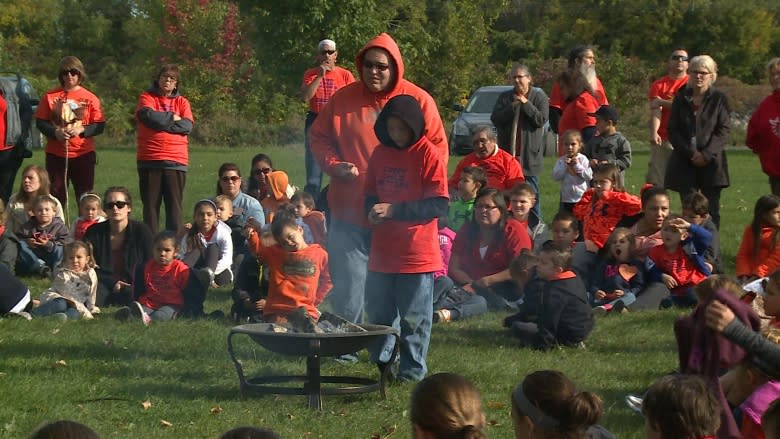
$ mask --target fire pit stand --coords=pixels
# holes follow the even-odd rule
[[[365,393],[379,391],[382,398],[386,399],[385,386],[388,380],[390,368],[386,368],[378,380],[349,376],[320,376],[320,357],[334,357],[359,351],[367,347],[378,338],[390,335],[395,338],[393,358],[397,356],[399,345],[398,331],[388,326],[365,324],[358,325],[366,331],[360,332],[320,333],[276,332],[269,330],[269,324],[265,323],[238,325],[230,330],[227,340],[229,353],[237,372],[242,393],[253,392],[264,394],[281,394],[304,395],[308,396],[308,406],[313,409],[322,409],[321,396]],[[240,360],[236,357],[232,338],[237,335],[246,335],[267,350],[280,354],[307,358],[306,375],[264,375],[246,378]],[[303,382],[303,387],[294,387],[279,385],[294,382]],[[323,386],[323,384],[342,384],[337,387]]]

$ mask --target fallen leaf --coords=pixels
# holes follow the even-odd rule
[[[84,408],[83,405],[79,404],[77,404],[76,408],[81,411],[83,411]]]
[[[499,425],[499,422],[497,420],[493,419],[489,420],[488,420],[487,424],[491,426],[495,426]]]
[[[381,438],[380,434],[376,433],[375,433],[371,435],[370,439],[381,439]]]
[[[487,404],[488,408],[493,409],[503,409],[507,406],[504,402],[496,401],[489,401]]]
[[[60,332],[60,328],[54,328],[51,332],[52,335],[55,335]]]
[[[217,406],[210,408],[209,411],[210,414],[217,414],[222,412],[223,410],[221,407]]]
[[[161,426],[166,427],[170,427],[174,425],[170,422],[165,420],[161,420],[160,422]]]
[[[56,367],[67,367],[67,365],[66,361],[61,359],[61,360],[56,361],[54,365]]]
[[[152,404],[150,400],[146,400],[142,402],[141,405],[144,410],[147,410],[152,407]]]
[[[291,420],[295,419],[295,416],[293,414],[289,413],[288,412],[287,417],[290,421]]]

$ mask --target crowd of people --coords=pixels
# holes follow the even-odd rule
[[[507,75],[512,88],[499,96],[488,125],[473,130],[473,149],[448,177],[448,143],[435,101],[426,91],[404,78],[404,61],[396,41],[385,33],[369,41],[355,56],[359,80],[337,65],[336,42],[325,39],[317,44],[316,66],[304,73],[300,97],[310,105],[306,121],[306,184],[300,192],[265,153],[254,156],[246,179],[236,163],[223,163],[218,169],[215,193],[195,203],[191,222],[185,221],[182,205],[188,162],[188,136],[195,124],[190,102],[180,93],[181,75],[176,64],[162,65],[137,105],[137,164],[143,221],[132,220],[133,199],[127,186],[112,186],[102,194],[94,192],[95,137],[105,126],[99,99],[83,86],[86,70],[77,57],[64,57],[58,69],[60,86],[45,94],[34,118],[46,139],[46,167],[25,166],[19,190],[0,203],[0,275],[2,312],[26,318],[52,316],[62,320],[91,319],[111,305],[118,319],[151,322],[203,316],[207,289],[232,285],[231,319],[289,325],[295,312],[316,324],[324,301],[334,313],[354,323],[368,322],[396,327],[401,337],[398,357],[391,336],[369,347],[371,361],[400,381],[421,381],[411,403],[415,437],[441,437],[437,420],[431,420],[415,404],[429,409],[440,392],[462,391],[460,404],[479,394],[463,377],[438,374],[425,379],[432,325],[495,311],[512,313],[502,322],[522,345],[544,350],[558,346],[583,347],[595,324],[594,315],[673,307],[694,308],[677,326],[682,372],[704,376],[719,393],[718,420],[705,419],[692,438],[751,427],[743,412],[741,426],[728,413],[760,390],[767,404],[780,395],[780,387],[763,387],[774,375],[745,393],[745,371],[757,361],[779,370],[764,352],[750,344],[738,355],[732,342],[714,354],[733,353],[717,364],[736,368],[727,382],[700,357],[714,348],[702,332],[711,319],[705,319],[704,305],[761,331],[759,315],[773,322],[763,328],[769,340],[774,327],[773,280],[780,268],[780,128],[780,58],[767,65],[773,91],[751,118],[746,144],[760,156],[772,193],[756,200],[752,223],[746,226],[737,256],[735,281],[724,277],[719,242],[720,192],[730,184],[725,147],[730,132],[727,96],[713,87],[719,71],[713,58],[675,49],[668,59],[668,74],[651,85],[649,92],[651,157],[641,194],[628,194],[624,182],[632,163],[630,142],[618,129],[619,115],[596,74],[593,47],[574,47],[548,98],[525,65],[515,65]],[[597,396],[577,392],[565,376],[549,371],[531,375],[511,394],[516,437],[557,437],[563,426],[595,437],[611,437],[594,427],[603,409]],[[692,377],[690,398],[673,402],[675,378],[661,379],[644,396],[648,437],[670,437],[667,432],[697,424],[667,425],[664,411],[673,406],[702,414],[692,403],[710,404]],[[558,156],[551,175],[561,185],[558,211],[547,226],[540,205],[544,128],[547,123],[558,135]],[[52,278],[52,285],[36,299],[15,273]],[[474,414],[463,427],[470,433],[457,437],[479,437],[485,420]],[[69,182],[80,206],[78,219],[68,228]],[[670,213],[670,190],[680,194],[682,212]],[[741,398],[723,401],[731,388],[743,389]],[[164,201],[166,222],[162,230],[158,218]],[[329,175],[329,186],[321,189],[322,173]],[[462,410],[481,410],[476,403]]]

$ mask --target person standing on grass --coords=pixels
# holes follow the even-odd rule
[[[769,80],[773,92],[764,99],[752,115],[747,129],[746,144],[754,153],[758,154],[763,171],[769,176],[771,192],[775,195],[780,195],[780,58],[773,58],[767,65]]]
[[[508,76],[513,89],[500,94],[491,114],[491,119],[497,130],[499,146],[514,155],[521,164],[526,182],[530,184],[536,194],[536,200],[533,206],[533,211],[536,218],[541,218],[541,202],[538,177],[542,171],[545,147],[544,126],[548,120],[548,97],[541,88],[532,86],[532,78],[528,67],[518,64],[513,67]]]
[[[312,155],[308,132],[318,114],[337,90],[355,81],[354,77],[349,70],[336,66],[338,54],[335,41],[328,39],[324,39],[318,43],[315,61],[318,65],[305,71],[303,76],[303,80],[300,90],[300,96],[303,101],[308,103],[309,109],[306,116],[304,135],[306,179],[304,190],[315,198],[315,204],[320,195],[320,188],[322,180],[322,170]]]
[[[180,94],[181,76],[176,64],[165,64],[159,71],[148,90],[141,94],[136,110],[137,126],[137,163],[141,198],[143,206],[143,220],[153,234],[158,233],[160,204],[164,201],[166,218],[164,229],[178,233],[182,228],[182,203],[188,163],[188,135],[192,132],[194,120],[189,101]]]
[[[65,204],[68,184],[65,173],[67,163],[68,173],[67,178],[73,184],[77,199],[82,194],[93,189],[96,158],[93,137],[103,133],[105,121],[100,101],[97,96],[82,86],[87,76],[82,62],[74,56],[66,56],[60,63],[58,74],[60,86],[47,92],[41,99],[35,114],[37,129],[48,138],[46,148],[46,169],[51,179],[51,192],[61,203]]]
[[[424,134],[447,165],[448,142],[436,104],[431,96],[418,86],[404,79],[405,67],[397,44],[390,35],[383,33],[368,42],[355,58],[361,81],[347,85],[333,96],[320,112],[309,132],[312,152],[318,163],[330,178],[328,201],[331,213],[331,221],[328,239],[328,250],[330,254],[330,269],[334,288],[328,299],[335,313],[353,322],[362,321],[367,270],[370,231],[365,213],[365,195],[363,191],[369,159],[379,143],[373,128],[377,116],[386,103],[397,94],[408,94],[415,98],[421,106],[425,124]]]
[[[682,88],[676,95],[673,102],[668,125],[669,138],[674,150],[668,163],[664,182],[664,186],[679,193],[682,200],[692,192],[701,191],[709,201],[710,215],[715,225],[720,226],[720,198],[722,189],[728,187],[730,183],[727,158],[725,148],[728,141],[730,129],[730,110],[727,97],[721,92],[712,88],[717,78],[717,64],[709,55],[700,55],[691,59],[689,70],[690,77],[686,87]]]
[[[669,140],[668,131],[668,122],[674,96],[688,82],[688,52],[683,49],[675,49],[669,57],[666,75],[652,83],[648,92],[650,116],[650,155],[645,181],[656,186],[663,186],[667,163],[672,153],[673,148]]]

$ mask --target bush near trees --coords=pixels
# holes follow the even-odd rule
[[[134,129],[133,112],[138,97],[162,62],[176,62],[183,68],[182,90],[191,99],[197,122],[192,142],[206,144],[281,144],[301,141],[305,105],[296,98],[303,70],[311,65],[315,43],[325,37],[337,40],[342,65],[354,71],[354,55],[368,39],[383,31],[396,37],[406,61],[406,76],[432,93],[446,122],[454,116],[450,105],[463,100],[478,86],[504,82],[505,71],[516,61],[530,65],[537,83],[547,90],[555,74],[565,65],[565,53],[575,44],[590,43],[597,47],[598,69],[611,101],[621,108],[623,131],[646,137],[645,92],[650,81],[664,73],[664,61],[673,48],[684,46],[692,54],[709,53],[721,67],[718,85],[726,86],[739,120],[745,118],[766,92],[764,65],[769,58],[780,53],[780,3],[769,0],[670,0],[581,2],[576,0],[397,0],[389,3],[377,0],[105,0],[18,0],[5,3],[0,21],[0,71],[21,71],[40,92],[56,85],[56,67],[61,56],[75,55],[83,60],[89,73],[88,87],[101,97],[108,122],[103,142],[132,145]]]

